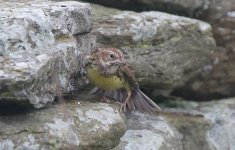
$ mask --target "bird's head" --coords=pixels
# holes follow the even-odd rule
[[[95,49],[92,53],[90,57],[89,55],[89,60],[93,62],[99,61],[108,62],[119,61],[123,61],[124,59],[123,53],[119,50],[114,48],[99,48]]]

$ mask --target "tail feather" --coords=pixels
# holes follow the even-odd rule
[[[88,93],[92,95],[99,94],[103,94],[104,92],[105,91],[100,88],[96,87],[92,89],[92,90]]]
[[[147,96],[139,89],[137,88],[138,89],[133,89],[131,92],[131,97],[127,102],[127,106],[128,110],[135,110],[139,111],[143,113],[144,112],[151,114],[155,114],[159,111],[161,111],[160,107]],[[113,91],[105,91],[99,88],[94,88],[91,93],[94,94],[102,93],[106,96],[114,99],[119,101],[120,103],[124,103],[127,97],[127,93],[125,89],[121,89]]]
[[[144,109],[144,110],[150,114],[155,114],[152,112],[156,112],[155,111],[150,105],[146,104],[145,100],[143,100],[143,97],[138,97],[140,98],[136,100],[136,103],[140,103],[141,105]],[[141,95],[140,94],[140,96],[141,96]]]
[[[139,89],[138,88],[138,92],[140,92],[142,97],[143,97],[146,102],[152,106],[152,108],[154,108],[158,110],[156,111],[161,111],[161,108],[147,96]]]
[[[149,110],[148,105],[145,105],[143,101],[140,99],[136,99],[136,103],[139,103],[140,107],[141,105],[142,111],[143,113],[145,110]]]
[[[132,99],[128,101],[133,101],[134,105],[136,106],[136,110],[142,112],[142,113],[145,112],[145,111],[142,106],[139,100],[136,99],[132,100]],[[133,110],[133,108],[129,108],[127,109]],[[135,100],[135,101],[134,102],[134,100]]]
[[[135,106],[133,101],[132,100],[128,100],[130,101],[127,101],[127,105],[128,109],[131,108],[132,110],[136,110],[136,106]]]
[[[161,110],[159,106],[156,104],[148,97],[139,89],[135,89],[135,90],[131,92],[133,93],[131,99],[135,105],[140,106],[136,108],[138,110],[136,111],[146,112],[150,114],[156,114],[156,112]],[[131,108],[130,108],[131,110],[133,109]]]
[[[115,91],[113,93],[113,98],[115,99],[119,99],[119,94],[120,96],[119,92]]]

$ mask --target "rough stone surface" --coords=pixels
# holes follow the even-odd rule
[[[208,6],[209,2],[208,0],[124,0],[120,1],[110,0],[87,0],[85,1],[90,2],[105,5],[103,6],[107,6],[121,9],[139,11],[148,11],[150,10],[161,11],[176,14],[186,16],[197,16],[206,10]]]
[[[235,9],[235,5],[233,4],[235,4],[234,0],[222,0],[224,1],[218,0],[208,0],[208,6],[205,12],[201,15],[201,19],[205,20],[211,23],[212,25],[216,23],[218,20],[223,19],[224,15],[228,12],[233,11]]]
[[[234,149],[235,124],[234,119],[234,110],[235,98],[218,101],[204,102],[198,103],[189,109],[166,109],[157,116],[151,116],[134,112],[126,115],[126,120],[123,114],[118,111],[118,105],[100,103],[78,102],[76,101],[51,105],[50,107],[35,111],[31,107],[23,108],[12,114],[9,114],[9,107],[2,107],[0,114],[0,149],[48,149],[112,149],[116,150],[131,149],[157,149],[161,150],[170,149],[181,150],[185,149],[196,150],[217,150]],[[18,108],[19,106],[14,106]]]
[[[194,106],[190,108],[176,108],[178,109],[172,108],[171,109],[167,108],[163,113],[162,116],[168,120],[183,136],[182,142],[184,149],[196,150],[200,149],[201,150],[218,150],[235,149],[235,129],[234,127],[235,123],[234,119],[235,113],[234,109],[235,101],[234,97],[229,99],[223,99],[218,101],[202,102],[197,103],[197,105],[193,105],[188,102],[184,101],[183,103]],[[178,102],[178,106],[180,106],[179,104],[183,102]]]
[[[175,90],[171,93],[173,95],[182,97],[186,99],[201,101],[203,100],[222,99],[220,98],[235,96],[235,92],[234,88],[235,84],[235,71],[234,67],[235,59],[235,55],[231,54],[232,55],[226,55],[224,59],[220,57],[221,55],[215,59],[216,63],[215,65],[209,66],[211,69],[201,73],[196,77],[191,79],[183,86]]]
[[[196,150],[200,149],[201,150],[212,150],[210,145],[211,144],[207,142],[206,133],[208,130],[211,124],[211,122],[206,119],[205,120],[204,114],[194,110],[194,111],[191,110],[187,111],[184,109],[167,109],[164,113],[163,115],[169,122],[173,124],[173,125],[183,136],[182,140],[182,144],[184,149]]]
[[[127,59],[133,66],[135,69],[137,78],[140,84],[145,85],[146,88],[149,87],[149,91],[155,88],[162,90],[170,90],[181,85],[184,85],[187,80],[195,75],[199,72],[208,69],[207,67],[211,62],[215,48],[215,43],[211,33],[211,26],[207,23],[196,20],[180,17],[159,12],[146,12],[138,13],[127,11],[121,11],[96,5],[92,5],[94,18],[94,28],[92,32],[97,38],[97,46],[102,47],[115,47],[120,49],[124,52]]]
[[[182,87],[179,91],[175,91],[175,94],[179,96],[183,96],[184,98],[191,99],[205,100],[212,99],[220,99],[226,97],[230,97],[235,96],[235,70],[234,66],[235,60],[235,29],[234,25],[235,21],[235,0],[222,0],[224,1],[216,0],[210,0],[210,6],[207,11],[201,18],[211,23],[213,28],[213,33],[219,49],[216,53],[214,60],[213,66],[210,66],[211,69],[202,73],[198,78],[195,78],[188,82],[186,86]]]
[[[5,149],[9,150],[14,149],[18,150],[25,149],[64,149],[110,149],[118,143],[120,138],[124,133],[125,129],[124,118],[123,114],[121,114],[116,106],[102,103],[97,103],[79,102],[76,101],[72,102],[58,104],[36,111],[30,110],[27,112],[26,110],[19,112],[15,115],[0,116],[0,149]],[[5,110],[2,108],[1,112]]]
[[[0,65],[0,101],[7,100],[22,101],[27,100],[37,108],[43,107],[45,104],[54,100],[56,94],[60,94],[75,89],[72,84],[72,77],[78,80],[80,80],[78,76],[71,76],[78,72],[78,69],[82,62],[78,58],[82,52],[89,50],[92,46],[92,38],[85,34],[91,30],[92,24],[90,9],[89,5],[77,2],[68,1],[55,3],[48,1],[24,1],[10,2],[0,1],[1,6],[0,11]]]
[[[214,101],[206,103],[203,103],[199,109],[202,112],[206,114],[207,115],[205,115],[207,119],[212,121],[213,125],[211,126],[207,132],[207,140],[209,144],[210,142],[211,147],[213,147],[218,150],[222,150],[231,149],[231,150],[235,149],[235,98],[229,98],[231,99],[227,99],[221,100],[217,102]]]
[[[123,150],[142,149],[163,150],[169,150],[174,149],[181,150],[183,149],[181,141],[182,137],[182,135],[172,126],[162,117],[158,116],[151,116],[138,113],[132,113],[127,116],[127,130],[124,135],[125,136],[121,137],[119,145],[113,150]]]
[[[233,66],[234,62],[235,54],[234,49],[235,45],[234,26],[235,19],[234,15],[235,7],[235,0],[210,0],[188,1],[182,0],[172,1],[150,0],[152,1],[144,0],[137,1],[133,0],[129,0],[116,3],[113,1],[101,0],[91,2],[97,3],[108,6],[132,10],[142,11],[147,10],[158,10],[169,13],[184,15],[192,17],[195,17],[210,23],[212,26],[212,31],[218,47],[218,50],[215,55],[213,64],[206,66],[207,70],[202,72],[197,78],[193,78],[184,86],[171,93],[171,95],[182,97],[186,99],[202,100],[219,99],[227,97],[235,96],[234,92],[235,80],[234,73],[235,71]],[[170,92],[161,91],[157,90],[154,95],[160,95],[157,93],[161,92],[167,94]]]

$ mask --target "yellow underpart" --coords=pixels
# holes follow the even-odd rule
[[[96,68],[89,67],[87,70],[87,76],[90,82],[91,82],[97,86],[98,87],[107,91],[115,90],[118,89],[125,88],[127,89],[129,87],[128,82],[127,82],[123,79],[122,79],[116,75],[114,75],[108,76],[108,77],[101,74],[100,74]]]

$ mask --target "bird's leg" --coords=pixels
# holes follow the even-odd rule
[[[120,110],[124,112],[128,111],[127,110],[126,106],[127,108],[127,103],[129,99],[130,101],[131,95],[131,91],[128,90],[127,93],[127,97],[125,101],[123,101],[125,102],[121,104]]]
[[[110,103],[110,101],[107,97],[103,96],[102,95],[101,102],[106,103]]]

